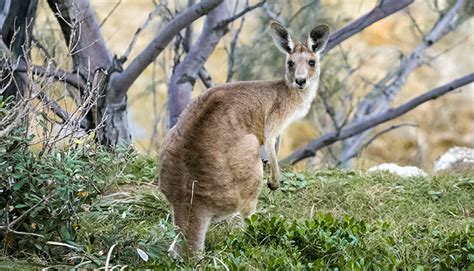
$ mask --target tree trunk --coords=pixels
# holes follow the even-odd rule
[[[128,125],[127,100],[127,91],[138,77],[146,68],[164,49],[173,37],[195,20],[206,14],[220,4],[223,0],[204,0],[188,8],[173,19],[142,51],[126,68],[122,69],[122,62],[112,57],[112,53],[108,49],[88,0],[47,0],[50,6],[58,20],[73,59],[73,70],[83,78],[89,85],[79,91],[84,102],[92,93],[98,97],[87,116],[87,120],[90,125],[89,129],[96,129],[98,142],[107,145],[115,145],[121,142],[127,144],[131,143],[131,132]]]
[[[89,83],[87,87],[79,90],[82,103],[89,99],[92,94],[97,98],[90,101],[95,103],[87,115],[87,121],[90,125],[89,129],[96,129],[97,133],[97,139],[101,144],[108,145],[115,145],[121,142],[127,144],[131,143],[131,132],[128,125],[127,110],[127,96],[125,92],[120,98],[113,95],[114,91],[108,83],[110,74],[116,72],[119,63],[114,62],[112,55],[106,45],[99,26],[89,2],[85,0],[48,0],[50,7],[53,11],[60,25],[67,45],[73,60],[73,71],[81,76],[85,81]]]
[[[0,28],[2,37],[2,41],[5,46],[2,46],[1,62],[0,79],[0,95],[5,97],[12,96],[20,97],[23,96],[26,84],[24,74],[20,73],[15,73],[12,69],[14,64],[25,65],[30,56],[30,39],[35,18],[38,0],[25,0],[21,1],[9,0],[0,1]]]

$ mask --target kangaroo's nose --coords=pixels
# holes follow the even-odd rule
[[[305,82],[306,84],[306,79],[297,79],[299,78],[295,79],[295,83],[301,87],[304,86]]]

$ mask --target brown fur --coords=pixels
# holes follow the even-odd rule
[[[308,83],[305,88],[295,88],[291,80],[237,82],[216,87],[211,89],[193,101],[183,112],[175,127],[169,131],[162,145],[160,156],[161,163],[160,180],[160,188],[173,206],[175,224],[185,237],[192,251],[201,250],[204,244],[205,235],[211,220],[238,214],[245,218],[255,212],[258,196],[263,186],[263,168],[260,156],[260,146],[264,145],[269,153],[272,176],[269,185],[273,190],[278,187],[279,171],[274,148],[275,139],[292,120],[304,116],[315,96],[319,75],[319,55],[303,44],[297,44],[287,56],[287,60],[292,59],[296,62],[293,68],[287,68],[287,79],[303,66],[307,68]],[[309,67],[307,62],[309,58],[317,61],[316,67]]]

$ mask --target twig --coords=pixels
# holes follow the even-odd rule
[[[118,0],[118,2],[116,2],[114,6],[102,21],[100,25],[98,26],[101,27],[105,24],[105,23],[118,7],[121,4],[122,0]]]
[[[322,136],[317,139],[313,140],[301,149],[297,150],[284,159],[281,163],[286,164],[294,164],[308,157],[314,156],[317,150],[334,143],[365,131],[380,124],[398,117],[408,112],[427,101],[435,99],[447,93],[474,82],[474,72],[452,81],[446,84],[431,90],[413,99],[398,107],[386,111],[375,116],[369,117],[357,123],[348,126],[344,128],[339,132],[331,132]]]
[[[52,191],[49,195],[42,199],[34,205],[24,212],[18,217],[14,220],[9,223],[5,226],[0,226],[0,229],[3,229],[7,231],[7,232],[11,232],[13,231],[12,227],[13,227],[19,222],[27,215],[31,212],[41,204],[48,201],[55,193],[53,192]]]
[[[216,25],[216,28],[220,28],[225,27],[229,24],[238,19],[247,13],[255,9],[263,6],[266,2],[266,0],[264,0],[252,6],[248,6],[238,13],[231,17],[220,22],[220,23]]]
[[[107,254],[106,262],[105,263],[105,271],[108,271],[109,269],[109,265],[113,249],[115,248],[117,244],[115,244],[111,246]]]
[[[240,24],[236,31],[234,32],[230,45],[230,49],[225,48],[228,55],[228,65],[226,82],[230,82],[232,79],[235,72],[234,69],[234,62],[236,47],[237,42],[245,21],[245,17],[242,17]]]
[[[37,98],[43,102],[49,109],[59,117],[60,117],[64,124],[69,118],[70,118],[68,113],[63,109],[61,107],[57,102],[49,98],[45,93],[41,91],[41,92],[38,93]]]
[[[333,108],[328,102],[328,98],[324,92],[320,90],[319,94],[325,108],[326,113],[328,114],[333,124],[334,129],[337,131],[339,131],[341,126],[339,125],[336,117],[335,112]]]
[[[59,68],[55,68],[54,71],[48,71],[45,67],[39,66],[32,66],[32,73],[35,75],[50,77],[55,79],[66,83],[80,90],[85,88],[85,84],[83,80],[78,74],[65,71]],[[24,73],[28,72],[26,67],[19,67],[14,70],[14,72]]]
[[[122,56],[121,58],[123,62],[125,62],[132,50],[138,38],[141,33],[149,24],[158,13],[161,7],[159,4],[153,11],[148,14],[147,18],[143,24],[136,30],[133,37],[126,50]]]
[[[34,233],[24,232],[17,231],[13,230],[8,231],[18,235],[27,235],[43,238],[45,238],[44,235]]]
[[[406,9],[406,14],[407,14],[411,21],[413,26],[418,34],[419,34],[420,38],[424,39],[424,33],[421,29],[419,25],[416,20],[411,13],[409,8]]]
[[[319,5],[319,0],[314,0],[300,7],[290,18],[287,23],[289,26],[293,20],[303,11],[307,8],[313,5]]]
[[[32,43],[33,43],[44,53],[47,58],[51,58],[51,56],[45,46],[38,41],[33,35],[31,38]]]
[[[401,123],[403,124],[393,125],[379,132],[374,135],[365,143],[360,147],[357,151],[350,155],[346,158],[347,160],[351,159],[356,156],[364,149],[368,147],[374,140],[383,135],[393,130],[403,127],[409,126],[414,127],[418,127],[419,125],[412,123]],[[339,161],[339,164],[346,162],[347,161]]]

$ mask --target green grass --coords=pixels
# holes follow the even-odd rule
[[[13,256],[4,256],[0,268],[14,268],[19,265],[16,259],[22,259],[20,266],[24,266],[27,257],[31,257],[27,264],[43,266],[97,268],[109,263],[109,268],[126,266],[130,268],[253,270],[261,269],[300,270],[337,268],[359,270],[416,269],[420,270],[441,269],[474,269],[474,251],[474,180],[473,176],[443,175],[421,178],[403,178],[383,173],[371,175],[334,169],[300,173],[285,172],[280,190],[273,192],[265,189],[260,198],[257,214],[246,220],[246,226],[240,227],[236,218],[211,225],[206,242],[206,253],[184,262],[176,261],[167,256],[167,249],[175,238],[169,204],[153,183],[156,178],[157,165],[154,158],[140,156],[130,161],[104,195],[88,207],[88,211],[79,213],[79,223],[74,225],[76,236],[70,247],[53,244],[48,245],[53,254],[58,256],[53,259],[29,251]]]

